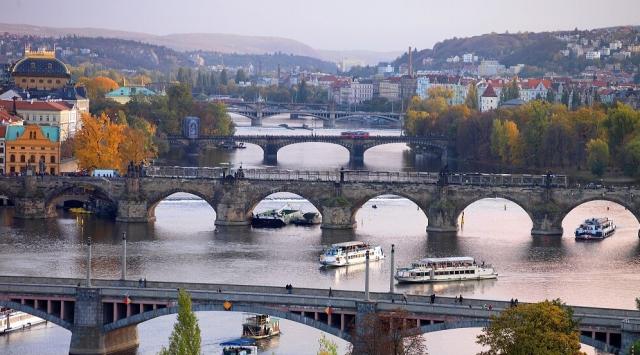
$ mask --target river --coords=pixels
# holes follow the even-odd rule
[[[252,284],[304,287],[362,290],[364,286],[364,266],[328,270],[320,269],[317,260],[322,248],[330,244],[357,239],[381,245],[386,252],[396,244],[396,262],[399,267],[424,256],[471,256],[495,265],[500,275],[498,280],[449,284],[397,286],[398,292],[507,300],[534,301],[559,298],[570,304],[622,308],[634,308],[640,282],[640,242],[637,236],[639,225],[634,216],[617,204],[601,201],[590,202],[574,209],[563,222],[564,237],[531,237],[531,220],[520,207],[506,200],[487,199],[476,202],[465,210],[463,227],[457,235],[426,234],[426,215],[411,201],[393,196],[382,196],[366,203],[356,215],[357,227],[356,231],[331,231],[313,227],[288,226],[281,229],[221,228],[214,225],[215,213],[207,203],[191,195],[175,193],[156,207],[156,222],[147,224],[122,224],[86,215],[79,217],[60,211],[58,218],[42,221],[14,220],[12,208],[0,209],[0,274],[63,277],[84,277],[86,268],[83,243],[90,235],[94,243],[93,273],[96,278],[119,278],[120,234],[128,233],[128,275],[133,279],[144,277],[150,280]],[[0,336],[0,354],[66,354],[71,333],[54,325],[46,325],[27,331]],[[278,154],[279,166],[290,168],[333,168],[348,163],[348,154],[337,153],[341,148],[320,144],[305,144],[285,148]],[[316,354],[319,331],[285,320],[280,323],[284,333],[277,339],[262,345],[262,354]],[[203,353],[219,354],[218,342],[240,336],[242,314],[211,312],[198,313],[203,339]],[[429,334],[426,338],[430,354],[458,355],[473,354],[480,349],[474,343],[476,330],[457,330]],[[617,234],[596,244],[576,242],[571,235],[574,227],[588,216],[611,216],[618,226]],[[140,343],[139,354],[154,354],[167,342],[175,316],[165,316],[139,325]],[[365,154],[365,166],[388,170],[413,169],[401,145],[386,145]],[[257,211],[289,204],[307,211],[315,209],[312,205],[294,195],[283,193],[270,196],[256,207]],[[387,291],[390,277],[388,260],[371,264],[371,286],[373,291]],[[211,156],[218,160],[260,166],[261,155],[246,150]],[[338,343],[343,354],[347,344],[330,336]],[[77,218],[85,219],[82,228]]]

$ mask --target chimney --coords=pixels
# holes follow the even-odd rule
[[[17,115],[17,103],[16,103],[18,98],[17,96],[13,96],[12,101],[13,99],[13,104],[12,113],[14,116]]]
[[[413,77],[413,72],[412,53],[412,49],[410,45],[408,48],[408,73],[410,77]]]

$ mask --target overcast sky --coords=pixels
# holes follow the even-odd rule
[[[160,34],[196,32],[275,36],[298,40],[318,49],[338,49],[403,50],[410,45],[420,48],[430,48],[438,41],[456,36],[460,37],[492,32],[536,31],[578,28],[582,29],[620,25],[640,25],[640,0],[374,0],[99,0],[1,0],[0,22],[62,27],[93,27]]]

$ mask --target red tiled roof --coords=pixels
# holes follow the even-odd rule
[[[530,79],[522,83],[522,85],[524,89],[535,89],[541,82],[546,89],[550,88],[551,86],[551,81],[546,79]]]
[[[494,90],[492,85],[490,83],[485,90],[482,95],[482,97],[497,97],[497,96]]]
[[[27,110],[50,111],[66,111],[70,109],[64,102],[56,102],[33,100],[34,101],[28,100],[30,101],[16,101],[16,106],[17,110]],[[7,100],[2,100],[0,103],[0,107],[4,108],[5,110],[9,111],[13,110],[13,101]]]
[[[11,113],[4,109],[0,107],[0,124],[3,125],[14,123],[22,121],[20,117],[12,115]]]
[[[0,138],[4,138],[6,135],[7,126],[5,125],[0,125]]]

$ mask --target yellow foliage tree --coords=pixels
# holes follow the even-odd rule
[[[91,100],[95,100],[103,97],[107,93],[118,88],[119,86],[115,81],[108,77],[102,76],[91,78],[83,77],[78,80],[78,85],[85,85],[88,95]]]
[[[82,129],[77,132],[74,144],[74,155],[78,160],[79,167],[90,171],[99,168],[105,168],[109,169],[120,168],[121,164],[121,159],[119,149],[121,143],[123,139],[123,131],[125,126],[117,124],[112,122],[107,115],[103,113],[98,118],[85,113],[81,118],[83,125]]]

